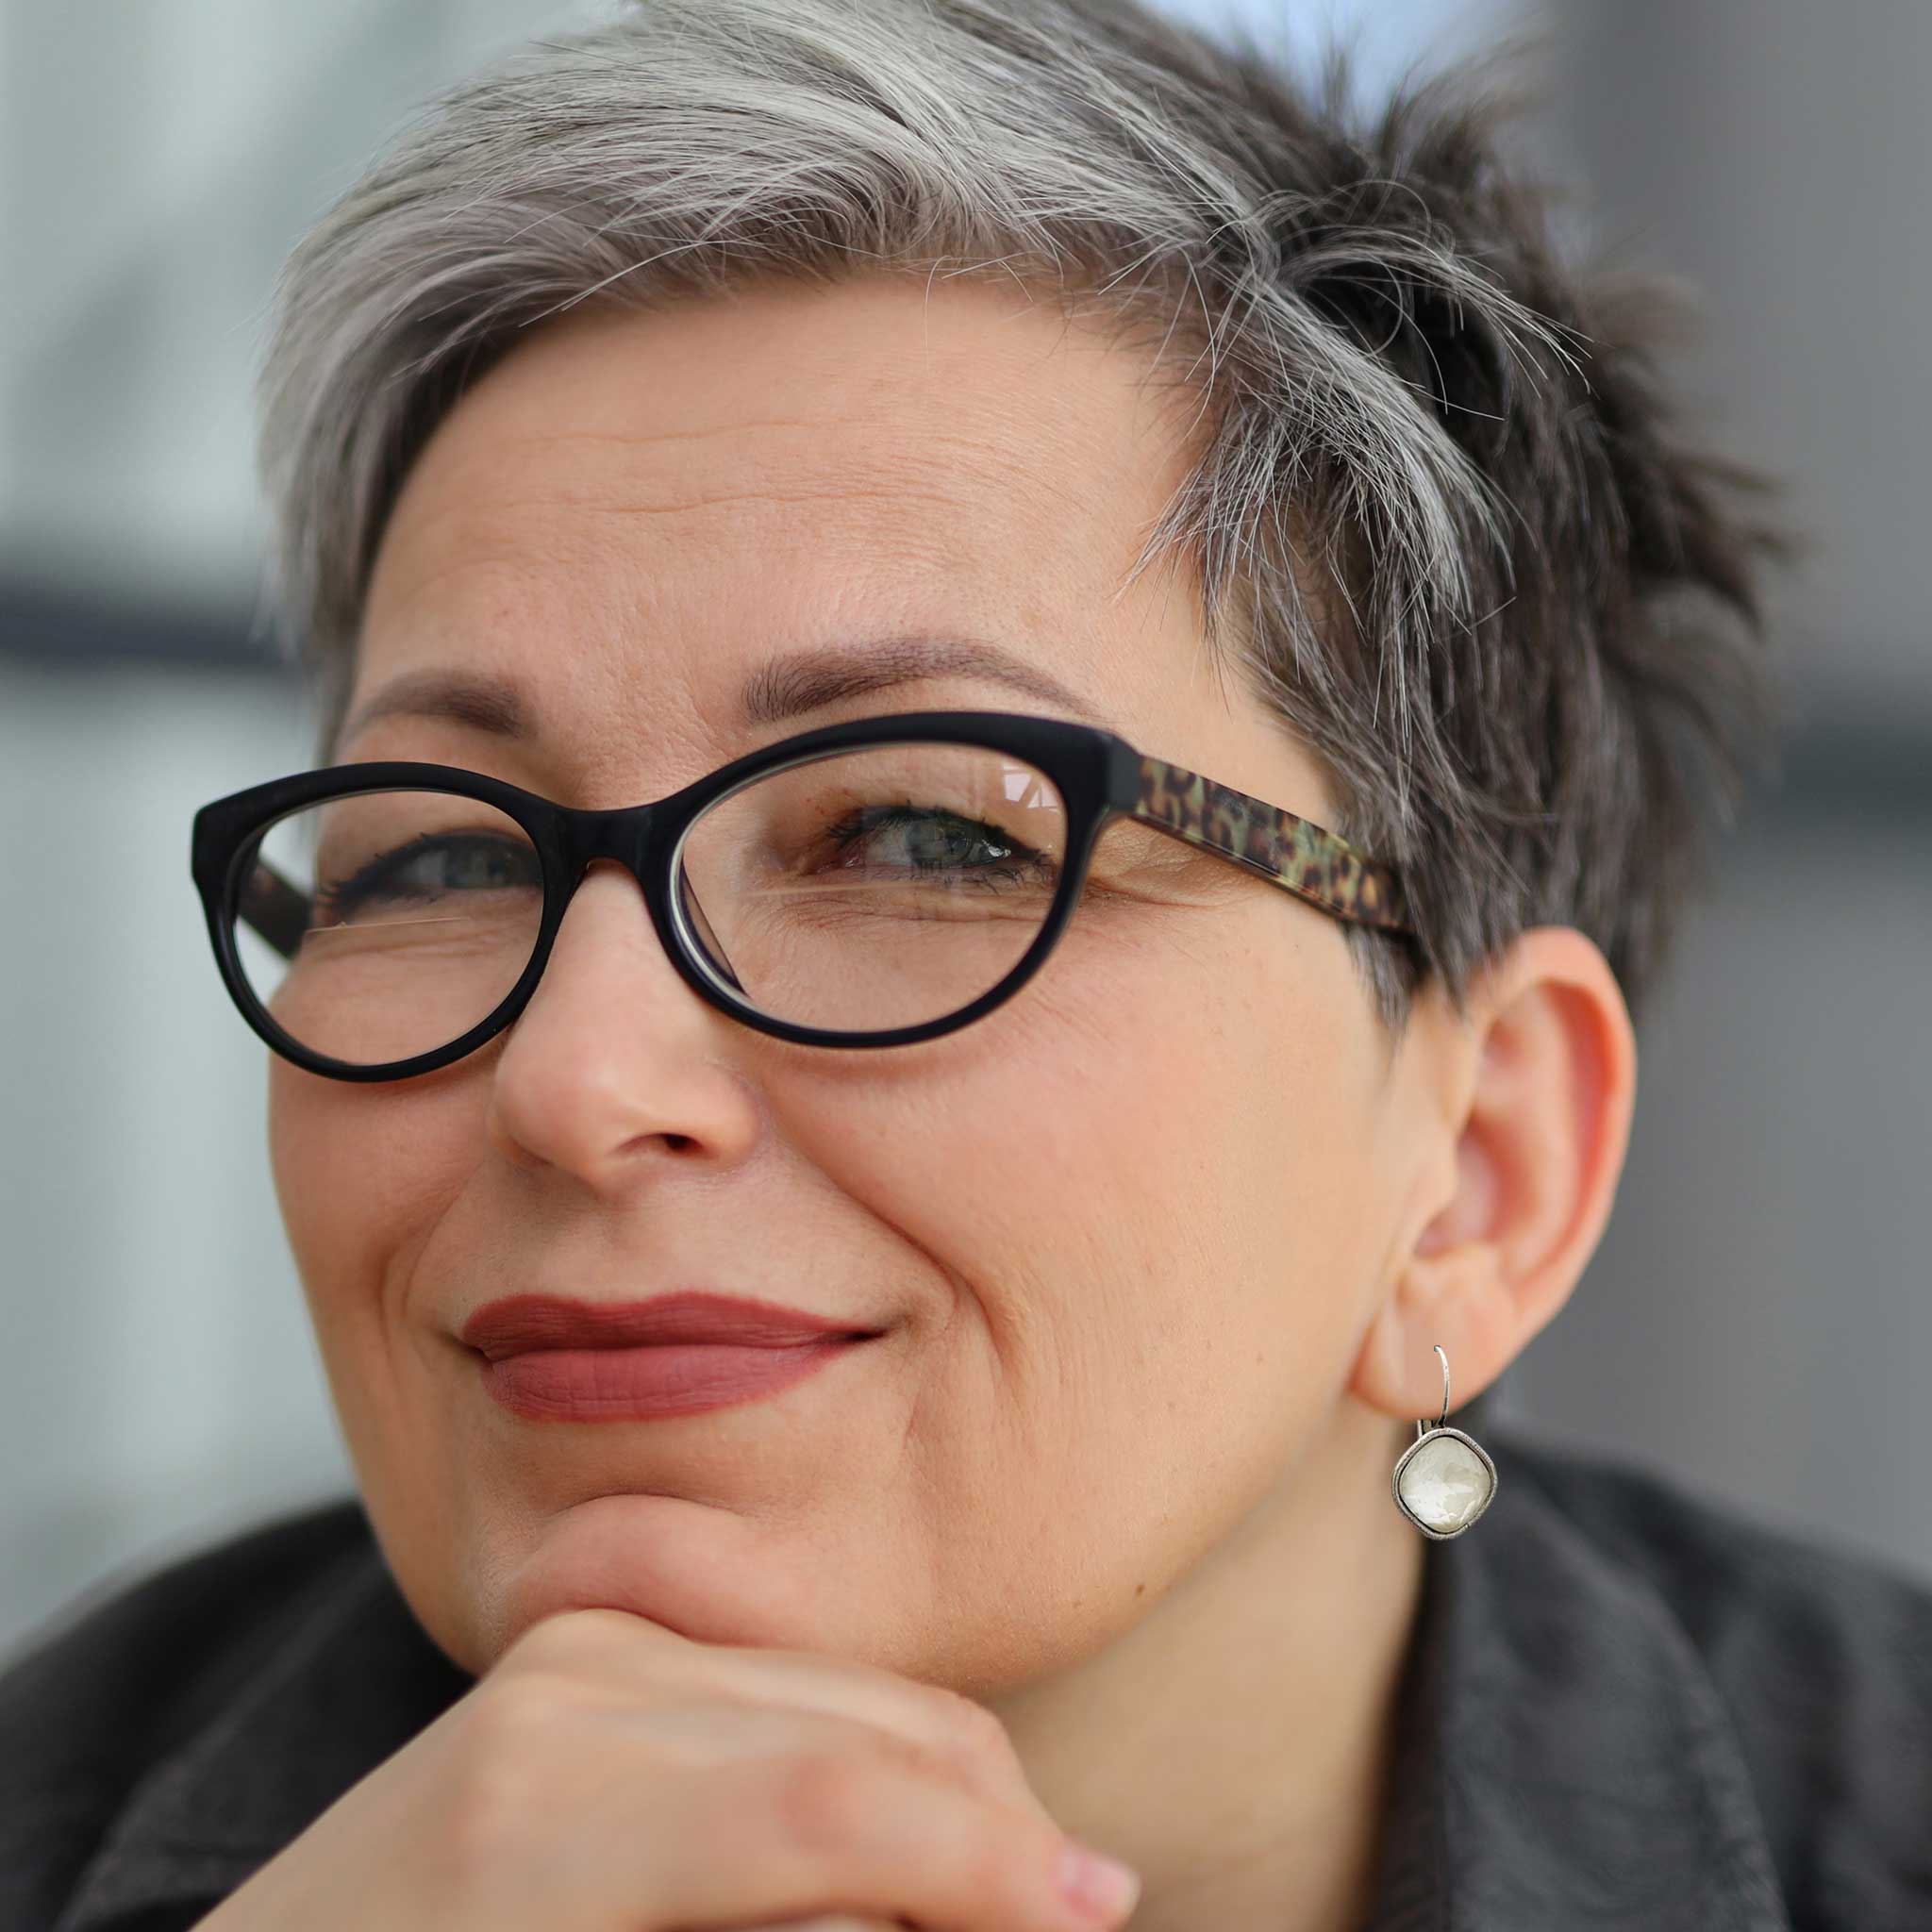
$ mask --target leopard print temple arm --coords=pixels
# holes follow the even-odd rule
[[[1134,815],[1195,844],[1239,860],[1340,918],[1384,930],[1408,933],[1407,899],[1395,870],[1362,855],[1341,837],[1280,808],[1158,758],[1141,758],[1140,802]]]

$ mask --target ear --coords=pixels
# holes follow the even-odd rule
[[[1583,933],[1568,927],[1540,927],[1520,936],[1472,982],[1466,1022],[1440,997],[1421,1015],[1420,1086],[1427,1094],[1409,1235],[1393,1252],[1387,1291],[1365,1338],[1350,1387],[1366,1402],[1391,1414],[1434,1421],[1441,1409],[1441,1343],[1451,1366],[1451,1404],[1458,1407],[1487,1387],[1564,1305],[1601,1237],[1623,1169],[1637,1079],[1634,1034],[1625,1001],[1604,955]]]

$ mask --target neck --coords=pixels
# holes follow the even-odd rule
[[[1420,1594],[1424,1540],[1397,1511],[1388,1475],[1411,1429],[1344,1395],[1308,1455],[1214,1550],[1123,1636],[1079,1667],[995,1702],[1037,1793],[1061,1827],[1132,1864],[1144,1881],[1133,1932],[1197,1932],[1202,1925],[1265,1925],[1273,1932],[1358,1932],[1368,1911],[1392,1747],[1398,1680]]]

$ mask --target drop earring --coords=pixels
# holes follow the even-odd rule
[[[1417,1440],[1407,1445],[1392,1469],[1393,1498],[1404,1515],[1431,1540],[1447,1540],[1461,1534],[1482,1515],[1493,1498],[1497,1485],[1496,1468],[1488,1452],[1463,1430],[1446,1425],[1450,1395],[1449,1368],[1445,1352],[1438,1343],[1434,1350],[1441,1360],[1443,1379],[1442,1412],[1434,1425],[1416,1420]]]

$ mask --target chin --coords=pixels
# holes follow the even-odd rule
[[[605,1607],[639,1617],[690,1641],[718,1644],[785,1645],[796,1641],[794,1632],[773,1628],[764,1607],[793,1593],[772,1589],[773,1554],[748,1547],[757,1528],[731,1511],[679,1497],[622,1491],[575,1504],[543,1522],[520,1558],[504,1567],[496,1579],[494,1613],[487,1620],[500,1634],[499,1650],[543,1618],[577,1609]],[[720,1538],[736,1547],[719,1550]]]

